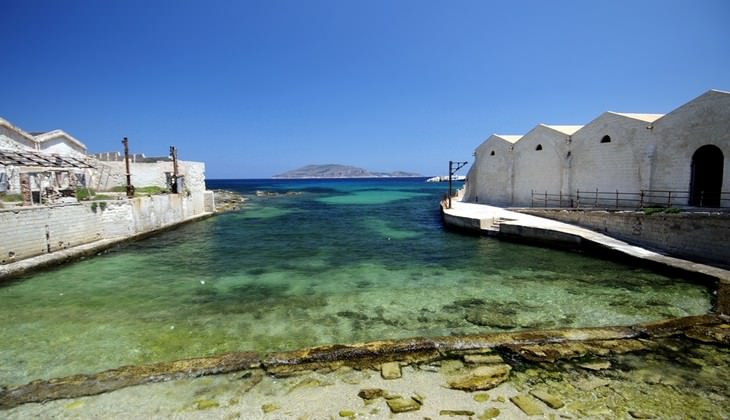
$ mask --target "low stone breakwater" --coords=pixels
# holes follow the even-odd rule
[[[20,386],[0,388],[0,409],[9,409],[27,403],[95,395],[131,386],[202,376],[247,371],[283,378],[315,372],[332,372],[339,369],[376,370],[386,379],[400,377],[402,367],[411,366],[429,369],[436,365],[447,366],[450,361],[458,361],[462,366],[449,372],[447,383],[448,388],[470,392],[485,391],[497,386],[509,378],[512,371],[523,362],[553,363],[565,360],[590,360],[591,366],[599,369],[607,363],[601,359],[616,355],[655,349],[659,340],[673,337],[727,347],[730,343],[730,318],[723,315],[703,315],[625,327],[612,327],[513,332],[479,335],[379,341],[348,345],[328,345],[287,352],[272,353],[261,357],[252,352],[230,353],[216,356],[139,366],[127,366],[92,374],[83,374],[47,380],[39,380]],[[417,397],[387,399],[392,412],[417,410],[421,403]],[[386,391],[363,390],[363,399],[369,400],[387,397]],[[552,407],[560,405],[549,395],[532,395]],[[512,402],[526,413],[531,400],[525,397]]]

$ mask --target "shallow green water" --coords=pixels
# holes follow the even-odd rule
[[[705,313],[711,308],[708,289],[679,279],[583,255],[444,232],[436,207],[444,185],[423,184],[422,180],[296,181],[251,180],[210,183],[209,188],[238,189],[251,197],[241,212],[224,214],[113,251],[100,256],[0,286],[0,384],[12,384],[116,367],[244,350],[267,351],[293,349],[311,345],[403,337],[477,333],[513,329],[631,324],[663,318]],[[255,197],[255,190],[277,191],[282,195]]]

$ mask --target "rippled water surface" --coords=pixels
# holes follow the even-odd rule
[[[386,179],[382,180],[258,180],[208,181],[208,187],[238,190],[249,198],[242,211],[220,215],[117,249],[97,257],[0,285],[0,385],[101,370],[128,364],[148,363],[241,350],[272,351],[322,344],[405,337],[477,333],[512,329],[630,324],[670,317],[705,313],[711,308],[708,289],[681,279],[578,254],[447,232],[441,226],[437,206],[444,184],[427,184],[421,179]],[[256,197],[257,190],[275,193]]]

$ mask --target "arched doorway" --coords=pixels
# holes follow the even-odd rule
[[[713,145],[706,145],[697,149],[693,155],[691,169],[690,194],[690,205],[708,207],[719,207],[721,202],[721,194],[723,178],[723,173],[724,157],[722,151],[717,147]]]

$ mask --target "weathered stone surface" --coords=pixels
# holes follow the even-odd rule
[[[384,379],[389,380],[401,378],[402,376],[400,365],[398,362],[390,362],[381,364],[381,375]]]
[[[358,368],[365,368],[378,369],[381,364],[397,360],[407,364],[437,360],[441,357],[436,345],[432,340],[419,338],[388,341],[378,341],[348,345],[334,345],[322,346],[294,351],[269,354],[262,362],[266,371],[276,376],[289,376],[294,375],[303,370],[335,369],[347,366]]]
[[[467,410],[440,410],[439,415],[442,416],[451,416],[449,417],[464,416],[469,417],[474,415],[475,414],[473,411]]]
[[[510,398],[510,400],[528,416],[539,415],[543,415],[543,410],[537,405],[536,401],[527,395],[521,394]]]
[[[561,409],[564,405],[563,401],[557,396],[551,394],[547,392],[539,390],[531,390],[530,393],[532,396],[538,399],[547,405],[551,408],[556,409]]]
[[[611,365],[610,361],[596,361],[592,362],[578,363],[577,366],[587,370],[597,371],[609,369]]]
[[[611,382],[605,379],[597,378],[592,378],[590,379],[586,379],[576,382],[575,386],[579,389],[586,391],[591,391],[595,389],[601,387],[606,386]]]
[[[448,386],[453,389],[468,391],[485,390],[492,389],[507,379],[511,370],[511,366],[506,364],[501,364],[497,365],[492,365],[480,366],[472,370],[465,375],[453,379],[448,381]]]
[[[204,400],[199,400],[195,402],[195,408],[199,410],[203,410],[211,408],[219,407],[219,403],[215,400],[208,399]]]
[[[229,353],[220,356],[182,360],[173,362],[136,366],[127,366],[90,375],[78,375],[55,379],[34,381],[28,384],[13,388],[0,390],[0,408],[4,409],[30,402],[36,402],[66,398],[95,395],[135,385],[192,377],[232,372],[244,370],[259,366],[260,362],[255,353]]]
[[[708,343],[717,343],[725,345],[730,345],[730,329],[727,323],[714,326],[693,326],[685,331],[685,336],[692,339]]]
[[[486,410],[480,415],[478,417],[479,420],[487,420],[498,417],[501,413],[499,409],[495,407],[493,407]]]
[[[370,400],[378,398],[385,397],[386,391],[382,389],[378,388],[367,388],[365,389],[361,389],[358,394],[359,397],[366,400]]]
[[[261,405],[261,408],[264,413],[269,413],[277,410],[280,409],[280,406],[274,403],[269,403]]]
[[[486,393],[476,393],[478,394],[474,394],[473,397],[474,401],[479,402],[485,402],[489,401],[490,396]]]
[[[470,364],[493,364],[504,363],[504,361],[500,355],[496,354],[468,354],[463,357],[465,363]]]
[[[334,345],[270,354],[262,361],[253,353],[232,353],[218,356],[139,366],[128,366],[89,375],[79,375],[33,382],[12,388],[0,386],[0,409],[11,408],[24,403],[94,395],[134,385],[206,375],[239,371],[262,367],[273,376],[286,376],[314,370],[331,370],[344,367],[378,369],[382,363],[398,360],[403,364],[439,362],[446,357],[461,357],[493,351],[498,348],[515,352],[531,360],[548,361],[575,357],[588,354],[602,356],[652,348],[657,345],[649,339],[635,339],[640,336],[657,337],[685,335],[696,339],[727,343],[730,319],[723,315],[710,314],[669,320],[629,327],[611,327],[508,332],[466,336],[447,336],[428,339],[418,338],[347,345]],[[441,365],[441,372],[448,375],[446,365],[445,360]]]
[[[411,398],[397,397],[399,398],[390,399],[386,401],[388,406],[392,413],[400,413],[419,410],[421,406],[418,402]]]
[[[632,409],[628,410],[629,416],[630,414],[633,418],[640,419],[651,419],[656,417],[652,415],[651,414],[640,410],[636,410]]]
[[[530,361],[541,362],[553,362],[560,360],[579,358],[589,355],[600,356],[607,356],[611,354],[620,354],[647,349],[649,345],[641,340],[629,339],[619,339],[615,340],[590,340],[579,342],[547,343],[521,345],[523,344],[510,344],[503,346]]]

